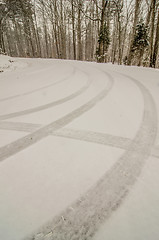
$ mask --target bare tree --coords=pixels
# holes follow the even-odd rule
[[[144,65],[156,67],[158,48],[158,0],[82,0],[0,0],[0,45],[1,51],[5,52],[13,56],[59,58],[66,59],[83,60],[103,62],[112,61],[112,63],[125,64]],[[146,48],[146,51],[133,50],[136,26],[141,18],[145,19],[144,23],[148,29],[148,37],[150,42],[150,46]],[[12,41],[13,37],[16,41]],[[140,58],[138,55],[140,51]]]

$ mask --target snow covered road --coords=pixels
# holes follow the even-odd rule
[[[156,224],[159,219],[159,194],[157,190],[158,174],[150,173],[147,163],[151,162],[153,167],[155,160],[155,172],[159,172],[159,135],[158,131],[159,125],[158,121],[159,107],[159,71],[155,70],[133,67],[114,66],[107,64],[102,64],[54,60],[19,59],[18,61],[25,67],[2,73],[0,81],[1,86],[0,107],[0,133],[1,137],[0,146],[0,196],[0,239],[7,240],[38,239],[51,240],[92,239],[97,240],[102,239],[117,240],[119,234],[122,239],[143,240],[158,239],[159,231]],[[131,213],[130,202],[136,198],[136,212],[133,216],[133,225],[125,227]],[[142,202],[145,195],[149,197],[144,206],[147,210],[147,203],[150,209],[154,203],[154,212],[145,211]],[[144,221],[137,221],[141,209],[145,212]],[[150,225],[150,229],[145,235],[144,226]],[[150,175],[153,186],[147,185]],[[121,224],[120,217],[127,213]],[[134,229],[138,229],[138,233],[134,236]],[[113,226],[117,226],[117,231],[113,231]],[[140,196],[136,191],[140,187]],[[148,191],[152,186],[151,195]],[[140,180],[145,177],[144,182]],[[148,187],[145,190],[145,183]]]

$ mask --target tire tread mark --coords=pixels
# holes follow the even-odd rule
[[[156,137],[157,123],[157,117],[155,105],[152,96],[144,86],[135,79],[127,75],[121,74],[134,82],[140,89],[144,99],[144,111],[141,125],[134,139],[128,148],[128,149],[123,155],[103,177],[98,181],[96,185],[92,188],[78,200],[69,207],[58,216],[54,218],[51,222],[45,225],[45,226],[39,230],[42,235],[40,239],[55,240],[71,240],[75,239],[86,240],[91,239],[103,221],[110,217],[113,211],[117,209],[123,201],[132,186],[136,181],[140,174],[146,160],[149,156]],[[26,238],[27,240],[36,239],[36,233],[28,238]],[[50,237],[47,237],[48,233]]]
[[[33,113],[48,109],[48,108],[52,108],[53,107],[64,103],[68,101],[73,99],[86,91],[89,87],[91,83],[90,79],[84,86],[72,94],[65,97],[56,101],[54,101],[50,103],[40,106],[28,109],[21,111],[11,113],[3,115],[0,116],[0,121],[3,120],[4,120],[16,117],[22,116]]]
[[[110,146],[112,147],[124,149],[126,150],[131,143],[132,141],[131,139],[117,136],[110,135],[110,134],[95,132],[91,131],[79,130],[64,128],[62,128],[52,133],[51,135],[61,137],[73,139],[83,141]],[[12,130],[25,132],[29,132],[29,133],[33,132],[42,127],[42,125],[40,124],[23,123],[19,122],[5,122],[1,121],[0,124],[0,129],[5,130]],[[159,158],[159,148],[158,146],[154,146],[151,152],[151,156],[158,158]]]
[[[12,96],[0,99],[0,102],[2,102],[13,99],[20,97],[26,96],[39,91],[45,89],[49,88],[50,87],[54,86],[61,83],[62,82],[66,81],[72,74],[75,74],[75,70],[73,67],[73,70],[69,75],[64,78],[60,79],[60,80],[48,85],[41,87],[40,88],[29,91],[22,94],[19,94]]]
[[[59,129],[63,127],[71,122],[75,119],[77,118],[88,111],[92,108],[100,101],[106,96],[111,89],[113,85],[113,78],[107,73],[106,72],[107,78],[108,76],[109,81],[105,88],[98,94],[96,96],[80,107],[61,118],[43,127],[42,127],[36,131],[25,136],[7,145],[0,148],[0,162],[9,157],[21,151],[44,138],[54,131]]]

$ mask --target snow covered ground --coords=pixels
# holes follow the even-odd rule
[[[0,192],[0,240],[21,240],[25,239],[48,240],[85,240],[89,239],[98,240],[124,240],[159,240],[159,193],[158,189],[159,177],[159,123],[158,119],[159,113],[159,71],[151,69],[84,62],[44,59],[15,59],[5,56],[0,56]]]

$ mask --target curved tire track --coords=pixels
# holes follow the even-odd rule
[[[134,139],[128,148],[128,149],[118,161],[114,165],[98,182],[94,187],[87,192],[84,196],[69,207],[59,216],[58,216],[51,222],[44,226],[44,228],[40,230],[40,234],[36,234],[26,239],[36,239],[37,235],[42,240],[72,240],[76,239],[85,240],[91,239],[94,234],[102,222],[109,217],[114,210],[117,209],[139,176],[146,159],[148,158],[155,141],[157,129],[157,118],[155,105],[152,96],[142,84],[135,79],[127,75],[122,75],[135,82],[141,91],[144,99],[144,111],[141,125]]]
[[[0,129],[5,130],[11,130],[16,131],[29,132],[29,133],[33,132],[42,127],[44,126],[40,124],[27,123],[17,122],[10,122],[0,121]]]
[[[1,102],[13,99],[20,97],[26,96],[39,91],[45,89],[49,88],[50,87],[54,86],[61,83],[62,82],[67,81],[65,80],[69,80],[67,79],[74,74],[75,74],[75,67],[73,67],[73,71],[64,78],[62,78],[62,79],[51,84],[47,85],[43,87],[38,88],[34,90],[29,91],[22,94],[19,94],[5,98],[0,99],[0,103]]]
[[[113,85],[113,78],[107,73],[105,73],[107,76],[109,80],[109,84],[96,96],[80,107],[61,118],[51,123],[24,137],[20,139],[19,139],[12,143],[0,148],[0,161],[2,161],[10,156],[11,156],[39,141],[54,131],[63,127],[72,121],[91,109],[92,108],[101,100],[105,97],[111,89]]]
[[[89,87],[91,83],[91,80],[88,80],[86,84],[81,88],[72,94],[68,96],[53,102],[40,106],[28,109],[21,111],[11,113],[3,115],[0,116],[0,121],[3,120],[4,120],[16,117],[22,116],[33,113],[48,109],[61,104],[73,99],[86,91]]]

